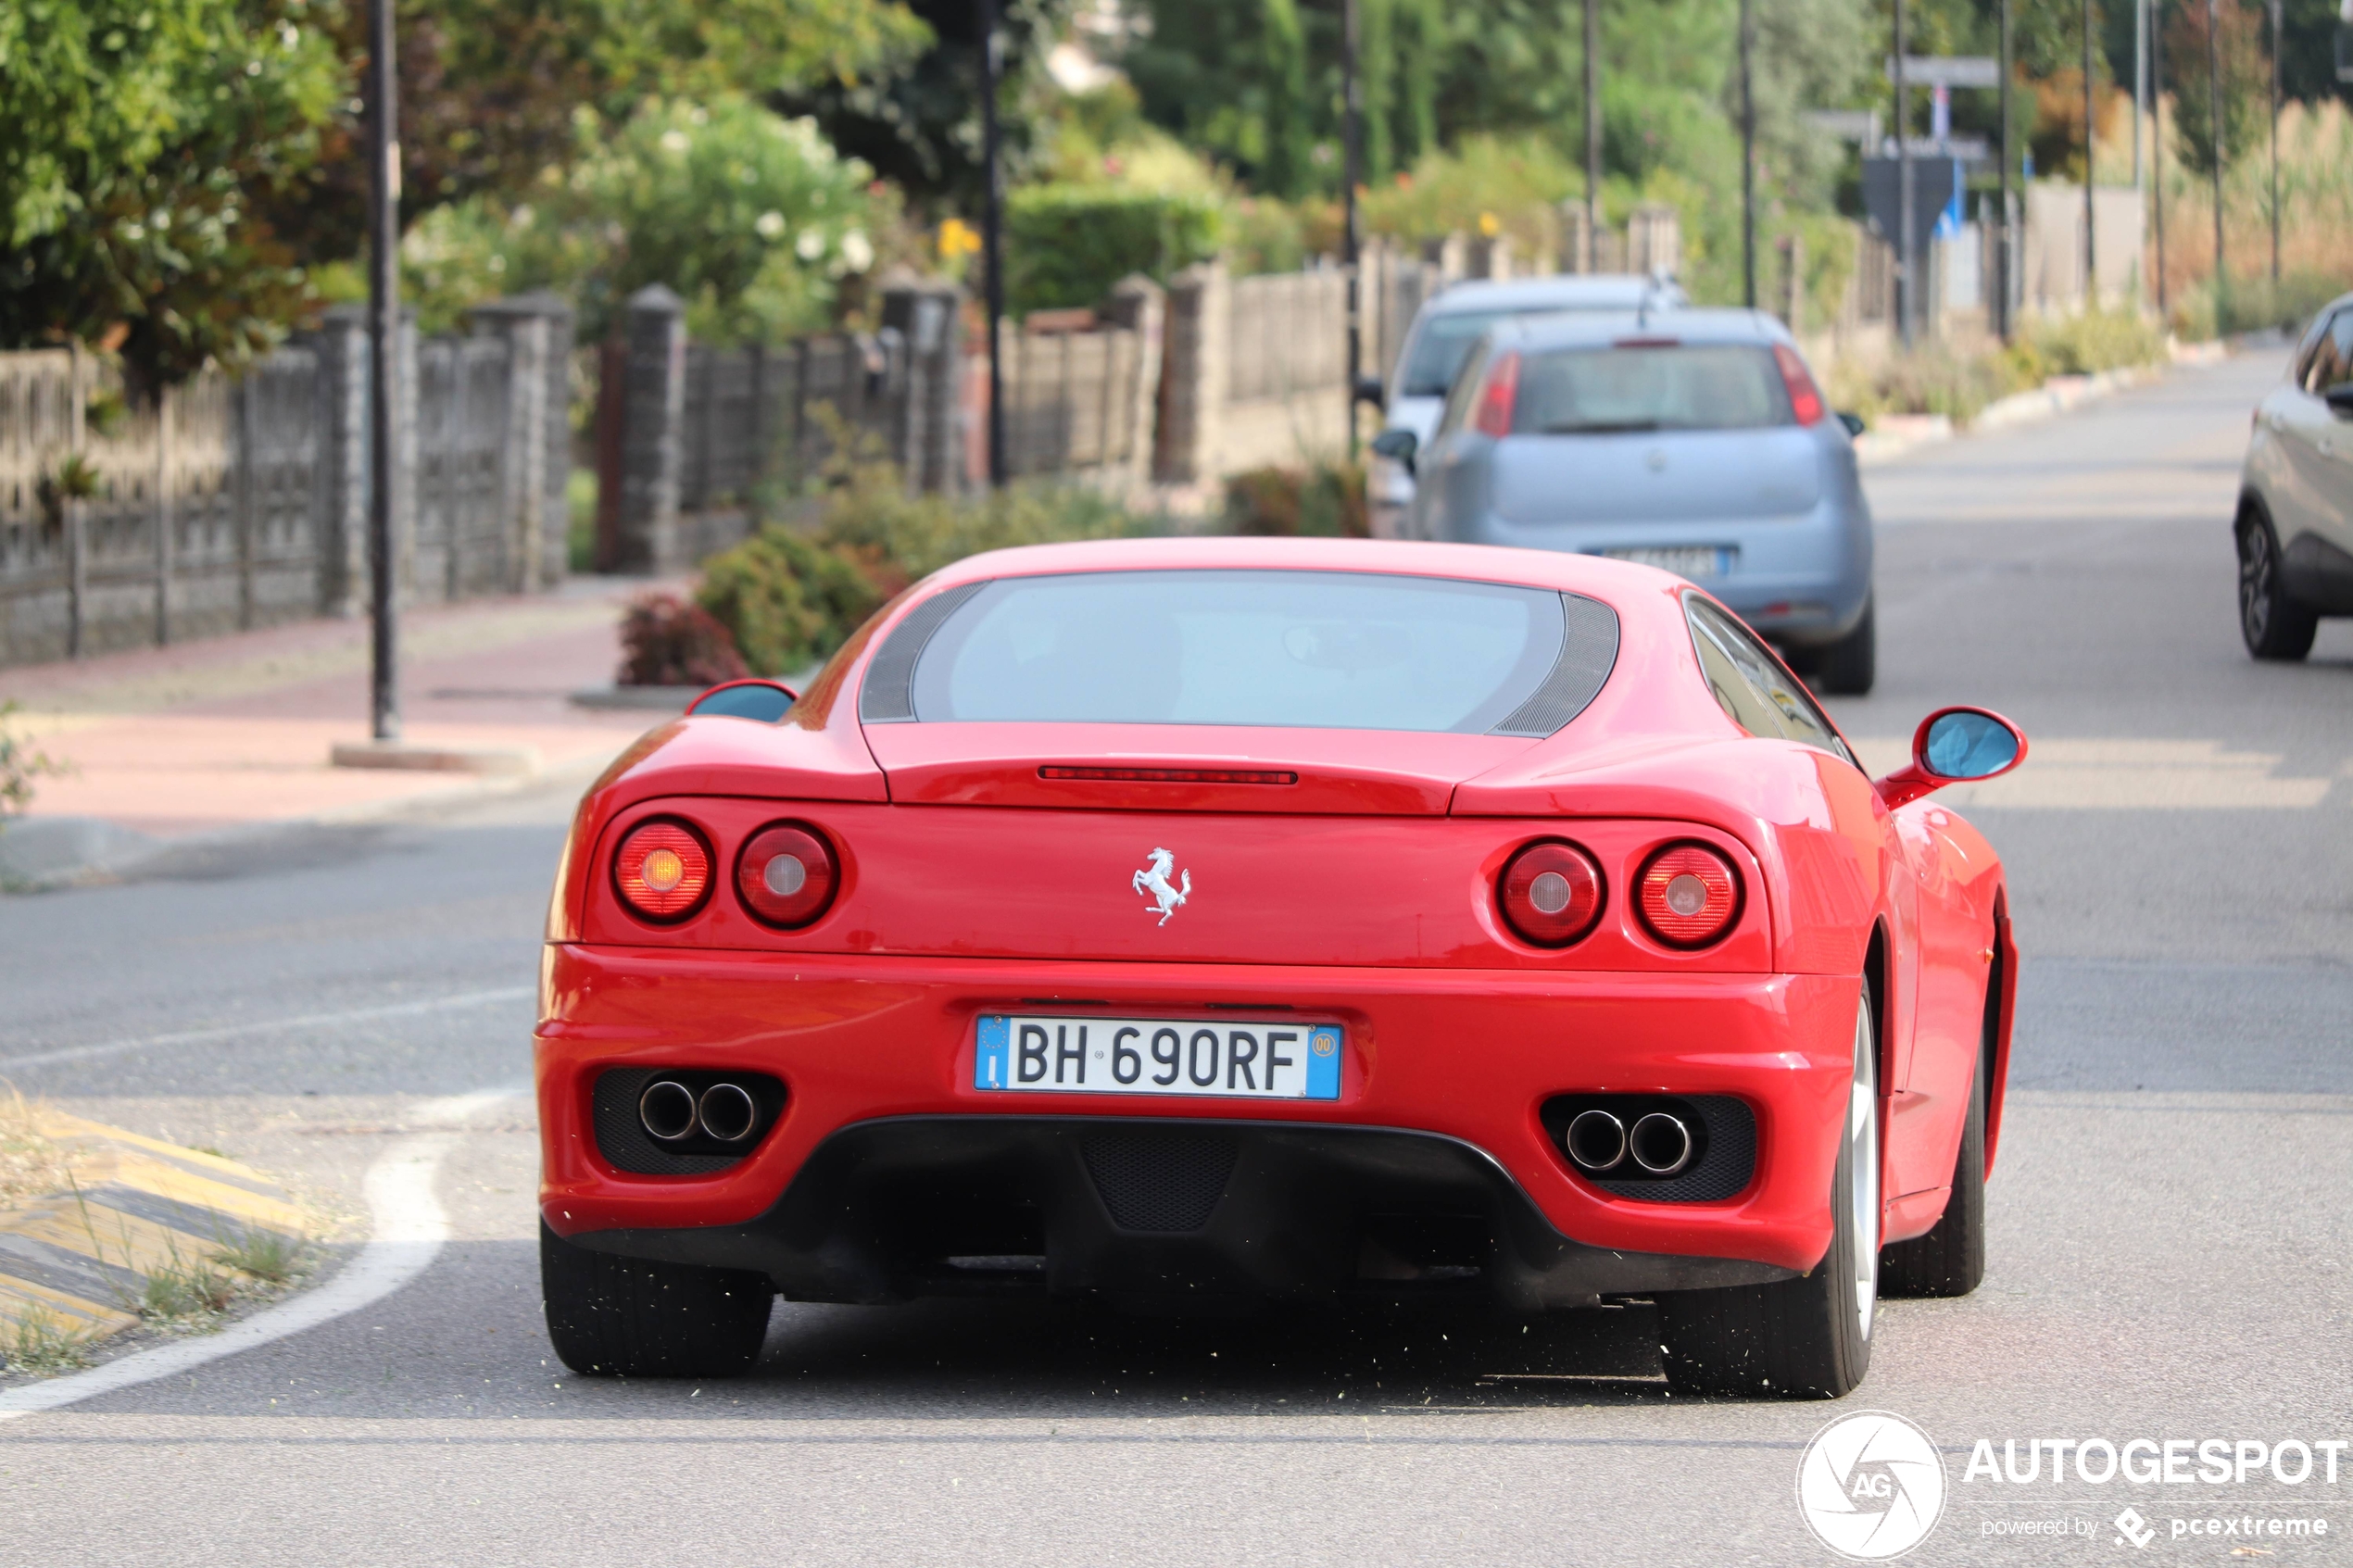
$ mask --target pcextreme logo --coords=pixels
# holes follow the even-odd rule
[[[1929,1435],[1906,1419],[1884,1411],[1862,1411],[1834,1420],[1816,1434],[1801,1457],[1796,1489],[1799,1510],[1815,1536],[1834,1552],[1856,1561],[1883,1561],[1900,1556],[1923,1541],[1938,1523],[1945,1502],[1947,1476],[1943,1459]]]

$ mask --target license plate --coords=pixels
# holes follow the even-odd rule
[[[1736,547],[1711,546],[1657,546],[1610,549],[1599,552],[1609,558],[1655,567],[1692,579],[1726,575],[1732,571],[1738,554]]]
[[[1340,1025],[1288,1020],[1187,1020],[983,1014],[977,1021],[975,1085],[976,1089],[1284,1099],[1338,1099],[1343,1031]]]

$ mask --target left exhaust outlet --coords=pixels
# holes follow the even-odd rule
[[[698,1098],[686,1086],[673,1080],[662,1079],[648,1085],[640,1097],[638,1107],[640,1121],[648,1135],[661,1143],[675,1143],[692,1136],[698,1124]]]

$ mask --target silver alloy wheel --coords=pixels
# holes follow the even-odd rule
[[[1868,992],[1857,1010],[1849,1120],[1849,1157],[1856,1304],[1861,1339],[1868,1342],[1873,1323],[1881,1228],[1880,1198],[1881,1160],[1875,1052]]]
[[[2245,633],[2250,642],[2261,642],[2268,626],[2276,569],[2268,531],[2259,520],[2241,530],[2239,589],[2240,610]]]

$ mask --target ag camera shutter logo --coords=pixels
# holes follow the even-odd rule
[[[1800,1461],[1796,1490],[1799,1510],[1815,1536],[1834,1552],[1858,1562],[1897,1558],[1926,1539],[1942,1515],[1948,1480],[1942,1455],[1925,1431],[1903,1417],[1879,1410],[1845,1414],[1823,1427],[1810,1441]]]

